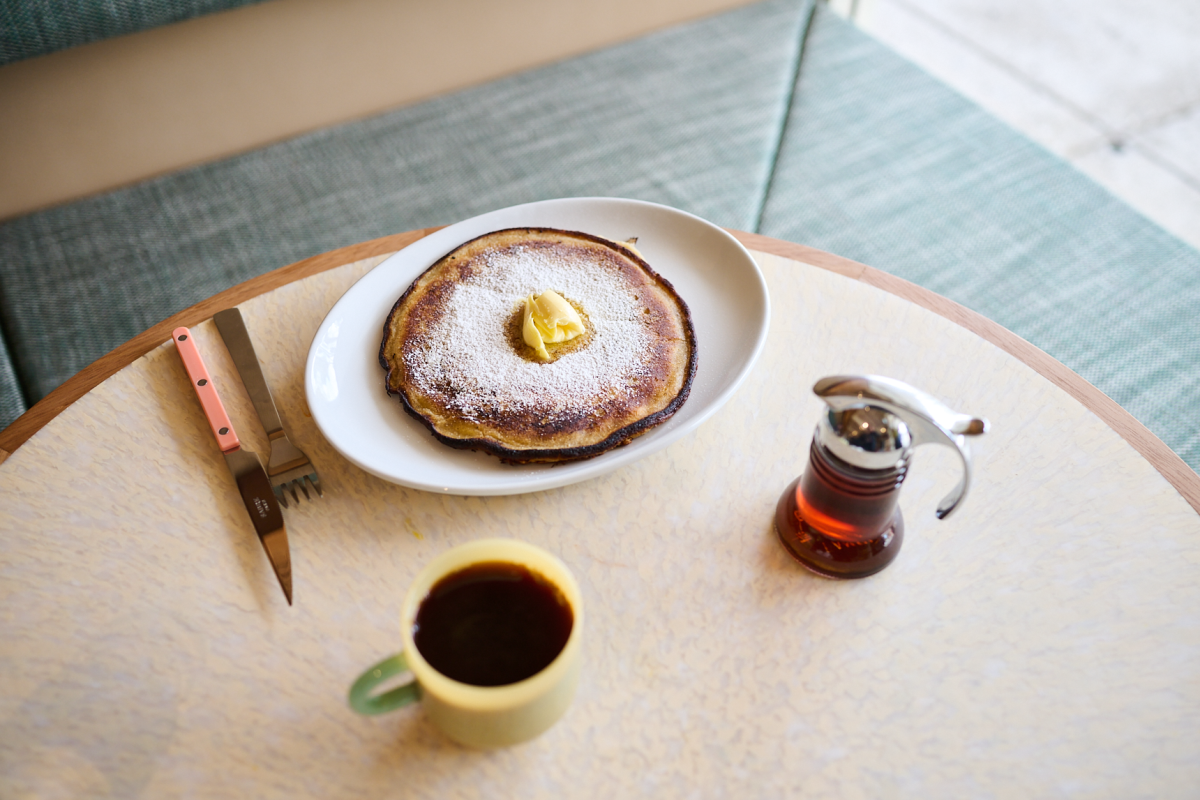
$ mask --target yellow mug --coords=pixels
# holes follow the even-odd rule
[[[359,713],[371,715],[387,712],[420,700],[431,722],[450,738],[470,747],[489,748],[511,745],[536,737],[555,723],[571,703],[579,678],[583,624],[582,596],[573,575],[557,557],[533,545],[512,539],[483,539],[460,545],[438,556],[420,572],[406,594],[401,610],[402,652],[371,667],[356,680],[349,693],[349,705]],[[570,631],[560,651],[547,665],[528,677],[501,685],[478,685],[454,679],[434,668],[416,645],[416,622],[431,591],[444,585],[447,579],[493,565],[514,565],[552,588],[560,603],[564,600],[570,612]],[[381,683],[408,670],[413,679],[407,684],[378,695],[371,694]]]

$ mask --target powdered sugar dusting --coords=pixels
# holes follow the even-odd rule
[[[404,360],[409,379],[426,392],[442,394],[449,406],[469,420],[484,410],[533,411],[544,416],[564,417],[593,412],[597,400],[627,396],[630,385],[650,374],[646,365],[652,342],[642,318],[645,306],[615,267],[580,255],[579,249],[519,244],[479,256],[475,273],[457,283],[443,307],[444,312],[415,347],[406,350]],[[551,363],[533,363],[516,354],[506,335],[506,324],[526,296],[550,289],[583,307],[593,334],[588,345]]]

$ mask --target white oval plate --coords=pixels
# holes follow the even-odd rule
[[[746,377],[764,346],[769,322],[769,299],[763,275],[746,249],[725,231],[693,215],[659,204],[615,198],[573,198],[538,202],[498,210],[454,224],[416,242],[386,260],[353,285],[333,307],[317,331],[306,362],[305,391],[314,420],[329,442],[355,465],[388,481],[421,490],[462,495],[498,495],[523,493],[563,486],[607,473],[667,446],[697,427],[726,402]],[[378,354],[385,319],[398,298],[422,272],[461,243],[494,230],[527,226],[576,230],[614,240],[637,237],[637,247],[647,262],[673,285],[689,307],[697,337],[698,367],[688,400],[672,418],[626,445],[589,460],[559,465],[508,465],[481,453],[456,450],[438,442],[425,427],[406,413],[399,399],[387,395]]]

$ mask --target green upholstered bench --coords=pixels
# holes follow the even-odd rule
[[[1200,256],[1060,161],[811,0],[769,0],[536,70],[0,224],[0,427],[89,362],[165,317],[238,282],[317,253],[395,232],[451,222],[493,208],[539,199],[587,195],[623,196],[673,205],[726,226],[807,244],[870,264],[935,290],[1001,323],[1064,362],[1128,409],[1195,468],[1200,467],[1200,426],[1179,424],[1180,413],[1200,402]]]
[[[0,4],[0,65],[53,52],[112,37],[137,32],[215,12],[251,4],[262,0],[113,0],[104,3],[93,0],[3,0]]]

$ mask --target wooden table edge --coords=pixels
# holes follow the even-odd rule
[[[1088,408],[1127,442],[1159,472],[1199,514],[1200,510],[1200,476],[1161,440],[1115,401],[1050,355],[995,322],[943,296],[885,272],[821,250],[752,233],[733,230],[728,231],[747,248],[798,261],[860,281],[900,297],[937,314],[974,333],[1023,362]],[[387,236],[320,254],[251,279],[167,318],[108,353],[64,382],[0,433],[0,463],[61,412],[113,374],[168,340],[175,327],[196,325],[208,319],[219,310],[234,306],[297,280],[367,258],[395,252],[441,228],[433,227]]]

